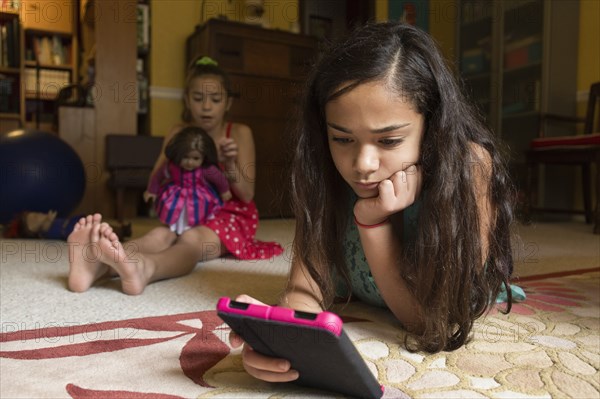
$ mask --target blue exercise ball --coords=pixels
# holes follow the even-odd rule
[[[67,216],[77,207],[84,195],[86,183],[84,166],[76,152],[65,142],[55,135],[47,132],[31,130],[16,130],[0,137],[0,223],[10,222],[17,214],[23,211],[45,212],[56,210],[60,216]]]

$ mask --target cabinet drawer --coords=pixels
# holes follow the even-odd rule
[[[244,38],[222,34],[216,34],[215,52],[214,57],[219,63],[220,67],[225,69],[244,70]]]
[[[263,76],[280,76],[285,77],[289,76],[290,64],[290,52],[289,47],[283,44],[247,39],[244,42],[244,71],[248,73]]]
[[[290,69],[289,73],[292,78],[297,78],[306,76],[310,70],[312,62],[314,62],[315,54],[315,49],[309,47],[292,46],[290,49]]]
[[[215,42],[215,52],[214,57],[218,62],[220,67],[226,69],[239,70],[243,70],[244,67],[243,56],[244,43],[242,38],[223,34],[217,34]]]

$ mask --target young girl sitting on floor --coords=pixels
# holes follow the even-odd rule
[[[281,306],[317,313],[329,307],[336,296],[350,294],[366,303],[389,308],[409,333],[406,343],[409,348],[433,352],[456,349],[467,341],[475,320],[486,312],[503,286],[508,287],[513,265],[509,228],[513,219],[512,203],[513,191],[495,138],[466,99],[432,39],[415,27],[393,22],[365,25],[321,56],[308,80],[296,128],[292,183],[295,201],[296,230],[291,271],[287,287],[280,301]],[[269,381],[291,381],[299,376],[287,360],[270,358],[257,353],[245,344],[242,355],[245,368],[252,376]],[[512,304],[508,289],[507,312]],[[237,300],[255,301],[245,295]]]
[[[214,213],[221,207],[222,202],[230,200],[232,195],[229,189],[229,184],[224,174],[218,167],[217,151],[213,140],[203,129],[192,126],[188,126],[177,133],[168,143],[165,150],[165,155],[168,160],[151,178],[147,190],[144,194],[144,201],[155,200],[155,206],[159,219],[179,235],[191,227],[203,224],[214,217]]]
[[[202,225],[195,226],[178,235],[166,226],[157,227],[138,239],[127,242],[127,252],[110,226],[103,222],[100,214],[90,215],[80,220],[69,237],[70,253],[69,289],[78,292],[86,291],[95,282],[105,276],[120,276],[123,293],[140,295],[149,283],[164,279],[182,276],[191,272],[198,262],[213,259],[228,254],[238,259],[267,259],[281,254],[284,250],[278,243],[257,241],[255,237],[259,221],[258,213],[253,200],[255,187],[255,147],[251,129],[243,124],[227,122],[225,117],[233,102],[231,84],[228,76],[210,57],[201,57],[191,63],[185,83],[183,124],[176,124],[165,138],[165,144],[187,125],[203,128],[216,144],[220,167],[229,179],[232,199],[224,203],[211,220]],[[163,151],[156,162],[153,175],[157,173],[167,160]],[[90,258],[88,249],[91,244],[99,249],[99,256]]]

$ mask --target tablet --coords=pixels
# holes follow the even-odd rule
[[[243,303],[224,297],[217,302],[217,314],[257,352],[265,355],[289,360],[292,368],[299,372],[299,377],[293,383],[367,399],[379,399],[383,394],[383,388],[378,382],[344,331],[341,319],[336,314],[329,312],[309,313],[281,307]]]

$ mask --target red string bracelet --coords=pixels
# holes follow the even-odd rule
[[[390,218],[387,218],[381,222],[376,224],[368,225],[360,223],[357,219],[355,215],[354,217],[354,221],[356,225],[362,228],[370,229],[374,228],[379,227],[388,223],[389,219]]]

